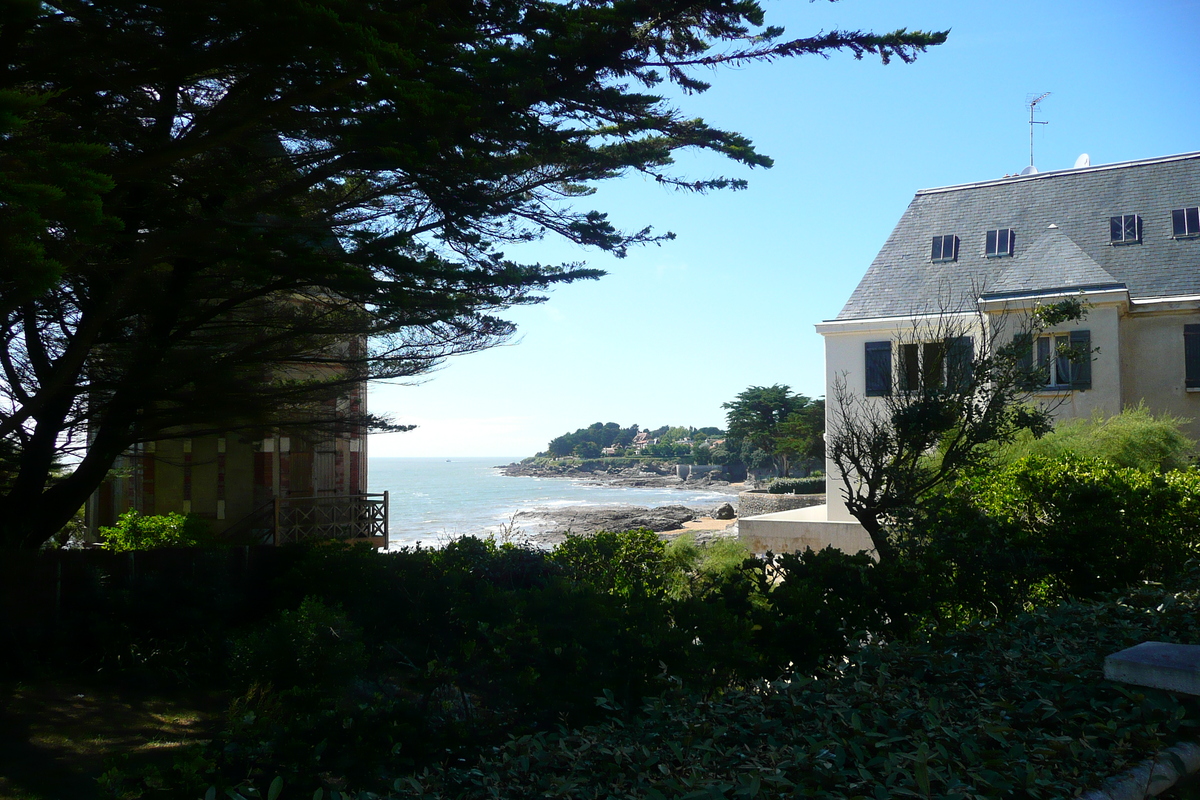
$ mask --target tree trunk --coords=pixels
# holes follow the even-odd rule
[[[133,413],[114,407],[121,404],[115,402],[103,422],[95,430],[86,454],[71,474],[60,480],[51,480],[55,469],[53,438],[34,436],[21,455],[19,472],[8,492],[0,498],[0,550],[36,550],[65,526],[99,486],[120,454],[133,443],[132,427]]]
[[[896,556],[896,551],[890,540],[886,531],[877,514],[868,510],[851,508],[851,514],[859,521],[870,537],[880,563],[894,560]]]

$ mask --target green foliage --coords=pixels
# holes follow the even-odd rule
[[[1090,418],[1069,420],[1058,423],[1052,431],[1037,439],[1029,432],[1020,433],[1013,442],[997,449],[996,459],[1007,465],[1025,456],[1041,456],[1054,458],[1065,455],[1104,459],[1118,466],[1148,471],[1165,471],[1183,468],[1192,463],[1196,456],[1195,443],[1181,431],[1186,420],[1166,414],[1155,416],[1143,403],[1108,418],[1097,413]]]
[[[941,615],[948,620],[997,615],[1008,616],[1035,605],[1043,605],[1068,597],[1088,597],[1141,580],[1171,579],[1200,549],[1200,473],[1194,470],[1153,473],[1113,466],[1110,462],[1067,456],[1057,459],[1030,456],[1000,470],[976,473],[961,481],[946,496],[930,499],[910,522],[901,543],[907,559],[923,566],[932,597],[937,596]]]
[[[550,441],[544,454],[554,458],[573,456],[586,459],[599,458],[603,448],[614,447],[621,449],[630,447],[640,430],[638,424],[623,429],[616,423],[597,423],[557,437]],[[678,426],[663,426],[652,431],[646,431],[651,439],[659,439],[658,443],[644,446],[641,451],[646,456],[668,459],[684,458],[694,454],[695,445],[681,443],[680,440],[688,437],[697,429]],[[707,428],[706,430],[720,432],[718,428]]]
[[[328,607],[318,598],[306,597],[295,611],[282,611],[274,621],[240,638],[233,646],[230,667],[234,680],[249,686],[269,683],[280,689],[303,687],[308,690],[337,685],[356,677],[367,664],[367,656],[360,630],[348,620],[340,609]]]
[[[394,785],[397,797],[480,799],[499,796],[644,797],[934,797],[958,799],[1074,796],[1194,731],[1200,723],[1200,709],[1194,699],[1107,682],[1100,656],[1148,639],[1189,642],[1200,636],[1200,595],[1194,578],[1182,587],[1147,586],[1104,602],[1079,602],[1026,615],[1008,624],[980,626],[928,643],[873,645],[855,650],[844,663],[801,676],[703,699],[677,685],[645,704],[637,717],[515,738],[469,765],[432,767]]]
[[[752,554],[744,543],[735,538],[720,538],[699,545],[692,534],[684,534],[672,539],[665,547],[666,573],[669,582],[668,593],[673,599],[703,597],[714,587],[726,583],[736,583],[743,577],[742,573],[761,572],[760,565],[752,559]]]
[[[475,352],[508,340],[516,329],[502,311],[543,301],[549,288],[603,275],[579,263],[519,263],[504,256],[508,245],[552,235],[622,257],[633,247],[674,238],[639,225],[624,231],[587,202],[598,183],[639,173],[669,188],[695,192],[744,188],[745,179],[715,176],[689,180],[675,170],[680,152],[709,152],[749,168],[772,165],[745,136],[679,112],[672,100],[709,88],[699,77],[714,67],[841,50],[909,61],[946,33],[833,31],[785,42],[754,0],[659,7],[632,0],[573,3],[539,0],[457,5],[453,10],[423,4],[292,0],[262,3],[86,3],[79,7],[23,0],[4,4],[0,125],[0,335],[8,347],[0,427],[22,445],[22,476],[0,496],[0,547],[37,549],[97,488],[115,459],[131,445],[193,426],[207,430],[283,427],[318,433],[360,426],[401,429],[339,402],[348,383],[419,376],[453,355]],[[47,488],[51,459],[67,443],[87,449],[72,479]],[[325,370],[332,349],[341,363]],[[343,347],[370,338],[372,347]]]
[[[735,400],[724,404],[729,432],[727,448],[737,454],[743,464],[751,469],[773,466],[780,477],[787,477],[792,463],[797,460],[822,458],[823,454],[824,402],[792,393],[789,386],[779,384],[768,387],[752,386],[739,394]]]
[[[864,553],[850,555],[829,547],[817,553],[811,550],[768,557],[764,576],[771,578],[767,587],[770,612],[762,616],[756,641],[765,661],[776,666],[779,672],[806,673],[855,650],[861,642],[892,640],[919,626],[927,610],[928,601],[921,587],[921,572],[909,563],[877,563]]]
[[[669,577],[665,568],[667,563],[665,544],[648,528],[620,533],[600,532],[590,535],[568,533],[564,541],[555,547],[551,557],[553,562],[563,566],[568,576],[578,582],[607,594],[623,597],[634,595],[660,597],[665,593]]]
[[[146,516],[132,509],[119,516],[116,526],[99,528],[104,548],[115,551],[145,550],[170,547],[193,547],[209,542],[207,523],[199,517],[174,513]]]
[[[826,483],[824,477],[811,477],[809,478],[778,478],[770,482],[767,486],[768,493],[776,494],[809,494],[824,493],[826,489]]]

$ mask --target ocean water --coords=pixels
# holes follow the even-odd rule
[[[516,458],[370,458],[369,467],[370,492],[389,492],[390,540],[392,548],[415,545],[434,546],[456,536],[497,532],[518,512],[571,506],[634,505],[652,507],[667,505],[715,505],[730,500],[730,495],[707,491],[587,485],[584,481],[558,478],[510,477],[502,475],[496,467],[520,460]],[[517,520],[516,527],[532,524]]]

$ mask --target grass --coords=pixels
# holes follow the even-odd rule
[[[58,800],[68,798],[83,800],[98,797],[97,779],[118,757],[132,764],[167,763],[177,748],[209,739],[223,705],[218,696],[173,696],[141,694],[124,689],[91,686],[47,679],[36,683],[0,684],[0,800]]]

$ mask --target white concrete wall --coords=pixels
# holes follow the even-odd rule
[[[850,554],[866,551],[873,552],[873,545],[866,531],[855,522],[829,521],[826,506],[814,506],[808,508],[743,518],[738,521],[739,540],[743,542],[756,554],[766,553],[800,552],[805,549],[820,550],[830,546]]]

